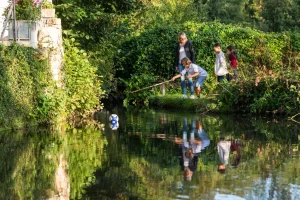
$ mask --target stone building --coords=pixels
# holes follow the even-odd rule
[[[42,55],[42,57],[48,57],[51,65],[51,70],[53,77],[57,84],[57,86],[62,87],[62,75],[61,71],[63,60],[63,48],[62,33],[61,20],[55,16],[55,9],[41,9],[41,18],[37,21],[32,22],[25,19],[17,19],[16,26],[16,31],[17,43],[29,47],[38,48]],[[4,37],[0,38],[0,42],[5,45],[10,45],[13,40],[13,26],[10,20],[4,33]],[[9,5],[8,0],[0,0],[0,34],[2,33],[5,17],[3,15],[4,11]],[[51,3],[52,3],[52,0],[43,0]]]

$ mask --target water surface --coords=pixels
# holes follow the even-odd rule
[[[288,199],[295,200],[300,199],[299,128],[297,124],[281,119],[264,118],[245,115],[208,115],[204,116],[179,111],[145,110],[133,111],[120,109],[116,109],[110,112],[106,111],[99,112],[96,116],[97,122],[88,121],[83,125],[78,126],[70,125],[59,125],[51,127],[34,127],[17,131],[1,131],[0,136],[0,154],[1,158],[0,171],[0,199],[99,199],[103,200],[118,199],[152,199],[156,200],[181,199],[256,199]],[[231,150],[225,172],[221,173],[217,171],[217,167],[220,162],[217,146],[220,137],[234,141],[237,145],[238,151]],[[112,130],[109,118],[110,113],[115,113],[119,115],[119,126],[117,130]],[[193,144],[192,148],[196,153],[190,158],[186,159],[183,149]],[[197,146],[200,140],[202,146]],[[184,173],[189,167],[189,173]]]
[[[107,159],[102,168],[96,171],[96,183],[88,188],[86,197],[102,199],[294,199],[300,199],[300,182],[299,145],[299,126],[284,120],[240,115],[234,116],[223,115],[204,116],[178,111],[172,112],[149,110],[137,112],[125,112],[114,110],[120,115],[119,129],[113,132],[109,126],[108,116],[111,112],[99,113],[98,119],[106,124],[105,133],[108,143],[105,148]],[[177,143],[184,137],[183,132],[187,132],[187,137],[191,137],[191,132],[195,132],[196,138],[199,121],[210,141],[197,155],[196,169],[194,169],[191,177],[187,179],[183,172],[185,168],[182,163],[182,145]],[[220,161],[216,146],[221,136],[226,140],[231,140],[238,144],[240,159],[236,160],[237,151],[231,151],[225,173],[218,172],[217,167]],[[184,127],[187,121],[188,128]]]

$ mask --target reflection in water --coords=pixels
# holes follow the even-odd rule
[[[63,154],[62,153],[59,157],[59,164],[57,169],[55,173],[55,188],[56,192],[58,195],[54,197],[49,198],[49,200],[68,200],[70,197],[70,185],[69,176],[67,170],[67,161],[65,158]]]
[[[96,169],[101,168],[102,161],[105,161],[105,155],[103,149],[106,142],[105,138],[94,123],[84,125],[80,129],[72,127],[62,128],[60,124],[57,128],[47,128],[35,127],[28,129],[11,132],[1,132],[0,137],[0,158],[2,161],[0,165],[0,175],[1,179],[0,186],[0,199],[6,200],[25,199],[45,199],[58,200],[77,199],[81,197],[85,187],[94,182],[93,173]]]
[[[56,129],[35,127],[31,129],[12,132],[0,132],[0,157],[2,161],[0,165],[0,199],[10,200],[21,199],[99,199],[103,200],[116,199],[153,199],[157,200],[174,199],[221,199],[226,197],[232,199],[288,199],[295,200],[299,199],[300,184],[299,145],[299,126],[288,122],[276,123],[263,119],[238,116],[238,120],[233,116],[205,116],[201,117],[193,114],[160,112],[149,110],[145,112],[132,113],[115,110],[119,117],[121,127],[113,131],[109,126],[109,117],[111,113],[105,112],[98,114],[97,119],[106,125],[100,126],[104,132],[100,131],[96,123],[91,123],[77,127],[67,125],[63,128]],[[216,169],[221,162],[227,165],[225,174],[220,174]]]
[[[295,199],[296,190],[291,188],[290,184],[299,185],[300,169],[298,163],[299,153],[293,145],[298,144],[298,127],[293,124],[265,122],[266,120],[239,116],[238,120],[233,116],[204,116],[199,122],[199,116],[188,114],[161,113],[151,110],[144,113],[117,112],[120,118],[122,125],[117,132],[106,131],[108,142],[106,149],[108,159],[104,167],[96,172],[96,184],[88,187],[86,197],[93,199],[204,199],[221,199],[227,197],[235,199]],[[227,165],[225,176],[217,172],[215,167],[222,162]],[[100,121],[105,122],[107,114],[103,113],[98,116]],[[180,167],[178,165],[178,151]],[[217,147],[219,141],[219,152]],[[223,135],[224,139],[220,140]]]
[[[232,157],[231,166],[232,167],[236,168],[239,164],[241,160],[241,155],[240,140],[225,140],[224,137],[221,137],[217,144],[217,149],[220,161],[220,162],[218,165],[218,171],[221,173],[225,173],[226,167],[227,166],[229,161],[230,153],[232,150],[231,157]]]
[[[224,141],[226,140],[222,137],[221,136],[220,140],[217,145],[217,148],[220,160],[221,163],[218,166],[218,171],[222,173],[224,173],[225,172],[226,166],[228,163],[230,151],[231,143],[230,141]]]
[[[183,134],[182,138],[175,138],[175,142],[178,144],[182,147],[181,155],[179,156],[180,160],[180,163],[182,171],[184,171],[184,180],[189,181],[191,181],[193,173],[197,170],[198,162],[198,157],[201,151],[208,146],[209,146],[210,142],[209,138],[206,134],[202,127],[202,124],[200,120],[197,121],[197,130],[196,127],[196,121],[192,120],[191,128],[188,140],[188,123],[186,118],[184,118],[183,125]],[[196,138],[195,136],[196,133]]]

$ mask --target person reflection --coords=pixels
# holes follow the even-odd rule
[[[210,144],[210,140],[203,129],[201,121],[197,121],[197,128],[196,125],[196,121],[192,120],[191,128],[188,140],[188,125],[187,120],[185,117],[183,124],[183,135],[182,139],[178,138],[175,138],[176,143],[180,145],[181,146],[180,153],[180,157],[179,155],[181,168],[184,173],[184,180],[186,181],[190,181],[192,180],[193,172],[195,172],[197,168],[198,162],[198,157],[200,152]],[[196,134],[196,139],[195,136],[195,132]]]
[[[231,163],[232,167],[236,168],[240,162],[241,158],[241,152],[238,141],[232,141],[234,140],[226,141],[224,137],[222,136],[217,144],[217,148],[219,157],[220,158],[220,162],[218,166],[218,171],[221,173],[225,173],[226,167],[227,166],[229,161],[230,151],[232,151],[232,156]]]
[[[231,166],[236,169],[239,164],[241,160],[241,155],[240,140],[231,140],[231,145],[232,157],[231,161],[232,159]]]
[[[221,173],[225,173],[226,166],[228,163],[230,152],[231,143],[230,141],[226,141],[224,137],[222,136],[218,142],[217,144],[217,148],[220,161],[219,165],[218,166],[218,171]]]

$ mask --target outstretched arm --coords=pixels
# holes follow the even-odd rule
[[[187,76],[188,79],[191,78],[195,77],[199,75],[199,72],[196,72],[195,74]]]
[[[173,81],[178,78],[182,76],[183,75],[179,74],[171,78],[171,81]]]

